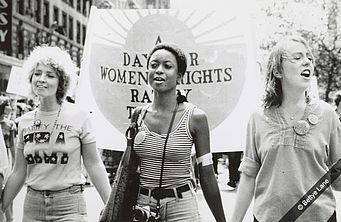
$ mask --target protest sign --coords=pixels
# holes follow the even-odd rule
[[[12,66],[10,75],[7,87],[6,92],[9,93],[22,96],[24,97],[28,97],[29,95],[30,86],[26,73],[23,73],[23,68],[16,66]]]
[[[188,68],[179,87],[186,92],[188,100],[196,105],[207,113],[211,134],[211,148],[213,152],[223,152],[235,150],[244,150],[246,130],[246,125],[250,115],[259,104],[259,68],[254,57],[255,53],[255,48],[251,32],[252,28],[247,16],[242,11],[231,6],[227,9],[221,10],[181,10],[167,9],[159,10],[155,9],[133,10],[99,9],[92,7],[90,15],[82,65],[76,95],[76,102],[92,113],[93,123],[95,129],[99,147],[108,149],[123,150],[126,144],[124,133],[129,124],[132,111],[136,106],[146,105],[152,101],[153,97],[152,89],[148,85],[146,61],[148,52],[156,44],[160,42],[171,42],[177,44],[185,51],[188,62]]]

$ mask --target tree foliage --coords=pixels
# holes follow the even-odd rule
[[[261,34],[258,34],[258,39],[260,43],[260,52],[263,59],[277,41],[287,35],[295,34],[299,34],[306,38],[311,44],[316,61],[315,72],[318,82],[319,91],[320,97],[326,101],[330,101],[330,93],[341,89],[341,37],[337,29],[337,16],[340,11],[338,7],[341,7],[336,0],[297,0],[293,1],[289,0],[258,0],[260,6],[258,26]]]

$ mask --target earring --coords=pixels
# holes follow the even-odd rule
[[[282,75],[278,72],[276,71],[274,74],[275,77],[278,78],[282,78]]]

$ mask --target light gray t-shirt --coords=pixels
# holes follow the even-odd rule
[[[278,107],[273,107],[252,115],[248,125],[246,150],[243,161],[239,169],[243,173],[256,178],[255,189],[254,216],[261,222],[271,222],[280,220],[328,170],[331,166],[341,158],[341,125],[334,111],[330,105],[322,101],[315,100],[307,104],[302,120],[306,120],[310,128],[305,135],[299,135],[295,132],[294,128],[287,123],[283,116],[283,112]],[[296,221],[316,222],[327,221],[333,213],[336,207],[335,198],[330,186]],[[341,176],[331,185],[338,190],[341,190]],[[311,124],[316,122],[316,118],[311,117],[317,117],[317,124]]]
[[[87,144],[96,142],[92,129],[89,116],[86,112],[82,111],[73,104],[64,102],[58,116],[59,110],[48,112],[44,112],[37,109],[25,114],[20,118],[18,130],[18,136],[17,149],[24,149],[24,155],[27,162],[27,176],[26,183],[34,189],[41,190],[59,190],[77,184],[81,184],[86,181],[81,171],[81,144]],[[35,119],[39,119],[41,123],[39,127],[33,125]],[[51,129],[55,125],[54,130]]]

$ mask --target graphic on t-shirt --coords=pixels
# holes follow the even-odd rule
[[[69,156],[68,158],[68,153],[64,153],[54,152],[49,155],[47,153],[43,152],[43,156],[42,158],[38,151],[34,153],[36,154],[28,154],[26,157],[27,164],[35,164],[39,163],[52,164],[67,164],[68,162]]]
[[[60,147],[65,148],[65,132],[59,132],[55,140],[53,141],[53,137],[51,137],[51,132],[47,132],[35,131],[38,129],[36,128],[29,127],[24,130],[27,134],[24,135],[25,148],[28,152],[25,157],[28,164],[42,164],[40,163],[49,164],[67,164],[69,159],[68,153],[63,150],[58,151]],[[59,130],[71,131],[72,126],[65,126],[59,125]],[[32,153],[29,152],[30,148],[32,148]],[[51,146],[53,149],[49,150]]]

